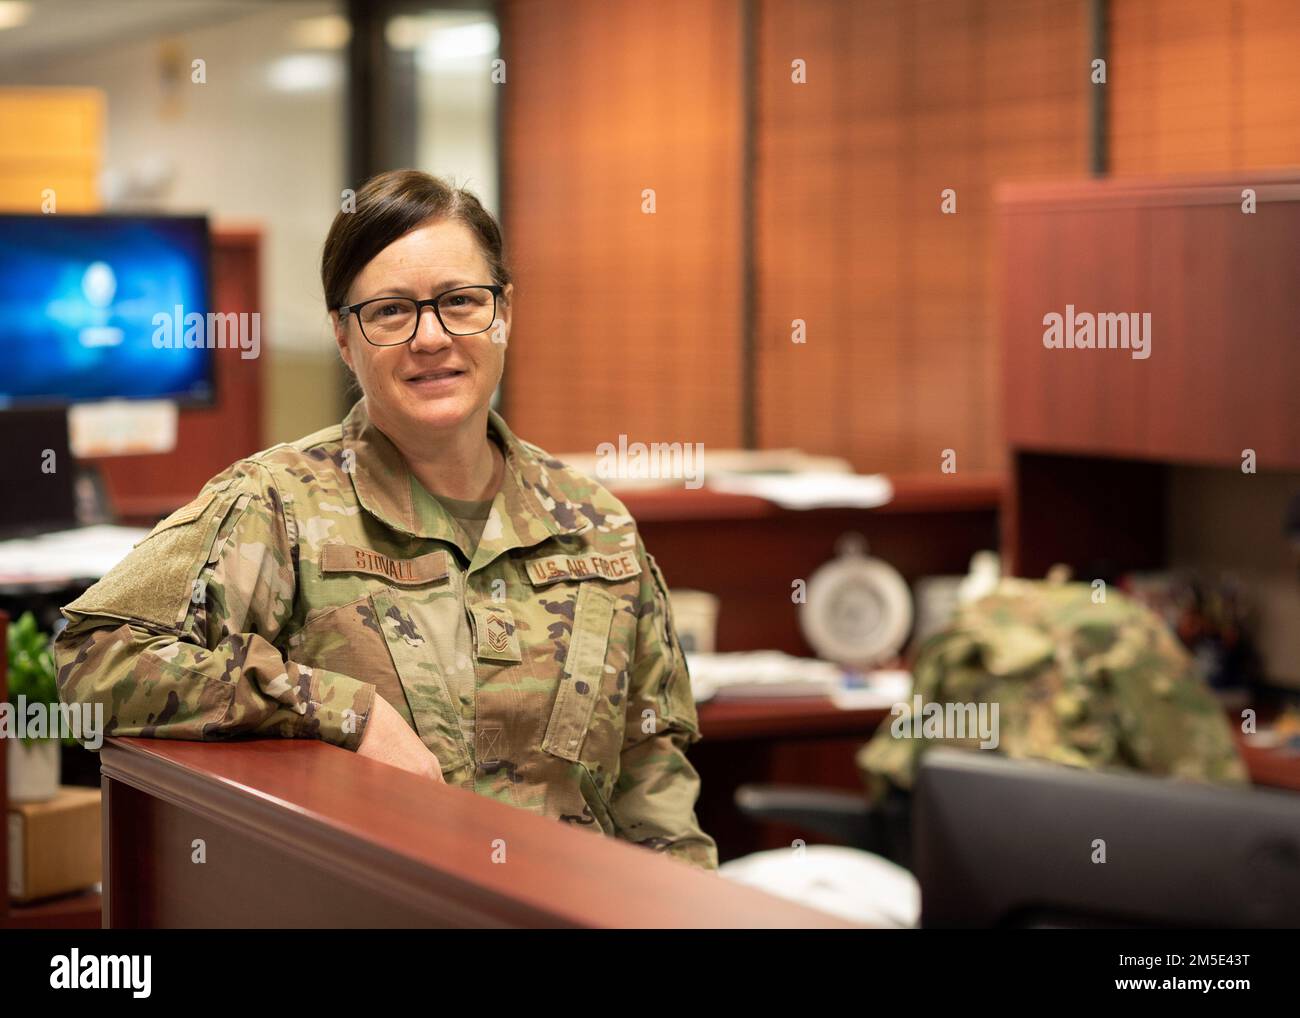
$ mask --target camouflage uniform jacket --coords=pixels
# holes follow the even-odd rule
[[[961,606],[952,624],[925,642],[914,664],[913,700],[905,712],[883,722],[873,739],[860,750],[856,760],[872,795],[883,795],[890,786],[910,790],[921,754],[940,739],[906,737],[915,730],[910,715],[918,694],[923,704],[998,704],[998,752],[1014,758],[1035,758],[1088,769],[1115,768],[1201,781],[1245,783],[1248,775],[1235,746],[1228,720],[1185,648],[1153,612],[1111,589],[1104,602],[1094,603],[1091,585],[1004,580],[994,592],[974,603]],[[951,746],[977,748],[980,738],[942,740]]]
[[[195,500],[159,523],[125,560],[63,611],[70,623],[55,642],[59,688],[64,702],[103,702],[107,734],[204,740],[240,736],[316,737],[351,750],[359,745],[376,692],[396,708],[440,761],[446,782],[561,821],[635,842],[708,869],[717,867],[716,847],[693,814],[700,781],[684,750],[700,737],[686,663],[672,625],[664,580],[623,505],[600,485],[515,437],[494,411],[488,426],[505,452],[507,469],[477,547],[414,478],[396,448],[368,419],[363,398],[341,424],[239,461],[209,482]]]

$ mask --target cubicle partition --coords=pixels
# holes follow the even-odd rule
[[[835,917],[737,884],[637,846],[546,819],[458,788],[442,785],[319,741],[278,739],[220,743],[110,738],[101,750],[104,799],[105,926],[115,928],[170,927],[475,927],[634,928],[727,927],[835,928],[851,925]]]

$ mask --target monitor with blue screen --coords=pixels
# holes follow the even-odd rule
[[[212,397],[212,351],[207,347],[158,342],[160,316],[207,315],[210,310],[208,224],[203,217],[161,216],[89,216],[55,214],[47,215],[0,215],[0,407],[112,399],[172,398],[189,403],[208,403]]]

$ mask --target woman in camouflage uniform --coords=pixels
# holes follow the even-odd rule
[[[242,459],[208,482],[195,500],[158,524],[121,564],[63,611],[70,622],[55,644],[63,700],[103,704],[108,735],[210,740],[242,736],[315,738],[567,823],[616,836],[709,869],[717,867],[716,847],[693,815],[700,782],[684,751],[700,735],[684,657],[674,634],[664,581],[624,506],[603,487],[514,436],[489,402],[502,374],[514,295],[497,225],[474,196],[414,170],[376,176],[356,194],[355,210],[338,213],[325,244],[321,275],[340,353],[364,393],[342,424]]]

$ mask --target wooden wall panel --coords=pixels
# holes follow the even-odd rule
[[[100,210],[99,178],[103,157],[106,98],[99,89],[67,88],[4,88],[0,90],[0,211],[23,212],[42,212],[43,192],[51,188],[56,194],[56,211],[86,213]]]
[[[551,450],[589,449],[626,433],[632,441],[698,441],[725,447],[741,444],[741,42],[740,9],[735,0],[667,0],[649,7],[627,1],[503,0],[500,13],[508,82],[503,94],[503,218],[516,273],[516,307],[505,380],[505,415],[519,433]],[[644,188],[656,190],[657,212],[642,213]]]
[[[845,456],[862,470],[935,471],[943,448],[956,449],[959,471],[997,469],[1003,466],[997,394],[993,185],[1002,179],[1081,177],[1087,170],[1087,4],[1082,0],[992,2],[988,0],[859,3],[764,0],[757,5],[757,131],[756,224],[759,436],[763,447],[793,446]],[[946,187],[957,190],[958,214],[940,214],[940,194]],[[807,61],[807,85],[791,82],[791,60]],[[807,321],[807,343],[791,343],[791,320]]]
[[[762,0],[755,4],[757,405],[760,443],[845,455],[862,469],[932,470],[940,448],[957,447],[960,467],[1001,467],[995,342],[992,186],[1007,179],[1083,177],[1087,162],[1087,2]],[[503,32],[511,73],[506,98],[506,217],[522,286],[506,394],[511,417],[546,445],[587,448],[623,430],[640,437],[739,442],[740,67],[738,3],[669,4],[650,18],[626,3],[575,5],[561,20],[550,2],[518,0],[503,7]],[[1289,0],[1113,0],[1108,75],[1110,168],[1119,175],[1300,164],[1300,7]],[[665,306],[659,296],[676,281],[698,278],[708,265],[720,311],[709,316]],[[582,302],[601,301],[595,318],[571,325],[564,276],[600,278],[606,298],[577,283]],[[638,197],[643,186],[658,186],[659,213],[642,217]],[[939,190],[957,188],[958,216],[939,215]],[[790,60],[808,61],[808,84],[790,82]],[[808,322],[808,344],[789,342],[793,318]]]
[[[1300,163],[1300,6],[1292,0],[1112,0],[1109,74],[1111,171],[1117,175],[1190,172],[1293,166]]]

